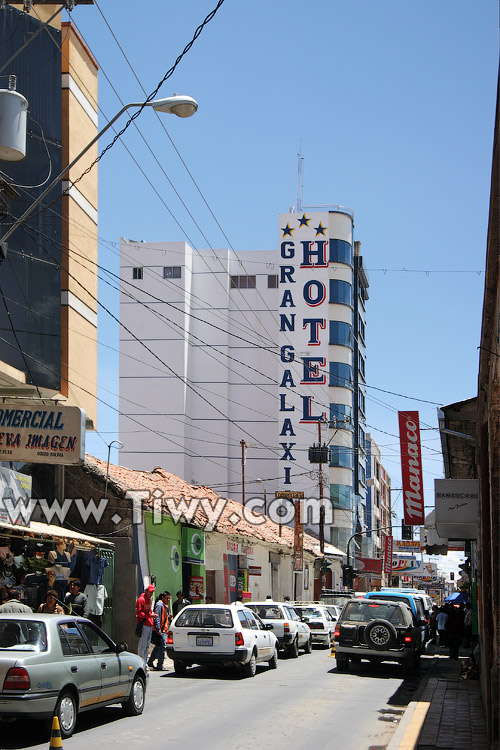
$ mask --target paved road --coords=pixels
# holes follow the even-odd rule
[[[74,736],[62,743],[66,750],[110,750],[117,747],[135,750],[186,747],[208,750],[247,750],[249,746],[272,748],[276,750],[330,747],[334,745],[345,750],[366,750],[384,747],[392,736],[401,712],[409,702],[418,684],[418,678],[403,679],[398,665],[388,663],[376,668],[368,663],[352,666],[347,674],[337,673],[335,659],[330,657],[328,650],[315,649],[311,655],[301,654],[298,659],[280,658],[277,670],[269,670],[267,665],[259,667],[255,678],[244,678],[235,670],[190,668],[185,677],[178,677],[172,672],[151,672],[145,711],[141,717],[124,718],[120,707],[108,707],[81,715]],[[0,725],[1,748],[5,750],[12,748],[48,748],[49,742],[37,721]],[[424,656],[422,672],[427,668],[428,659]]]

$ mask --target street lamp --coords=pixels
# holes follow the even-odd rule
[[[254,481],[259,484],[262,485],[264,497],[264,514],[267,515],[267,499],[266,488],[264,482],[262,478],[258,478]]]
[[[110,457],[111,447],[115,444],[120,448],[124,448],[124,444],[118,440],[113,440],[108,444],[108,448],[107,467],[106,471],[105,490],[104,499],[107,499],[107,494],[109,475],[109,469]]]
[[[182,118],[186,118],[191,116],[198,110],[198,104],[192,97],[178,94],[174,94],[173,96],[144,102],[135,102],[126,104],[67,166],[60,173],[41,194],[15,222],[0,239],[0,244],[5,242],[11,235],[31,214],[34,210],[64,177],[74,165],[114,123],[127,109],[135,107],[143,108],[146,107],[153,107],[157,112],[170,113]]]

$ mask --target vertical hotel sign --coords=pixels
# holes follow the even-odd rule
[[[303,568],[303,534],[302,511],[300,500],[295,500],[295,514],[294,537],[293,568],[294,571],[302,572]]]
[[[328,356],[328,298],[330,241],[328,237],[328,213],[305,213],[280,214],[280,264],[279,287],[280,293],[279,312],[280,360],[278,441],[280,447],[281,477],[284,486],[293,485],[292,477],[298,450],[303,450],[304,442],[310,445],[314,437],[317,423],[326,419],[326,410],[329,401],[326,375]]]
[[[399,422],[402,482],[404,509],[404,522],[406,526],[424,525],[425,521],[424,507],[423,480],[419,423],[419,412],[398,412]]]

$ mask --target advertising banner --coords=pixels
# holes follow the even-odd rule
[[[382,571],[382,559],[359,558],[355,558],[355,567],[359,573],[367,574],[372,573],[380,575]]]
[[[469,539],[477,539],[478,533],[479,503],[479,485],[477,479],[435,479],[435,524],[438,534],[446,539],[464,540]]]
[[[84,462],[85,444],[85,412],[77,407],[70,407],[39,402],[35,406],[19,401],[5,401],[0,406],[0,461],[27,462],[67,465],[80,465]]]
[[[303,529],[301,507],[300,499],[295,502],[295,515],[294,538],[293,571],[301,572],[303,568]]]
[[[201,576],[190,576],[189,581],[189,599],[195,602],[200,602],[204,597],[204,578]]]
[[[187,527],[183,527],[182,532],[182,545],[183,561],[189,563],[203,565],[204,563],[204,550],[205,544],[204,535],[204,531]]]
[[[421,544],[419,541],[399,540],[394,540],[393,546],[395,552],[409,552],[407,553],[415,552],[419,552],[421,549]]]
[[[404,512],[404,522],[406,526],[424,525],[425,521],[424,506],[423,479],[418,411],[398,412],[400,440],[402,481]]]
[[[32,477],[6,468],[0,468],[0,521],[26,526],[30,525],[29,512],[24,515],[20,512],[16,514],[12,513],[13,508],[29,507],[27,503],[31,497]]]
[[[388,535],[385,537],[384,558],[384,565],[383,570],[385,574],[390,575],[392,574],[393,561],[392,557],[393,553],[393,537]]]
[[[398,558],[393,559],[393,575],[398,575],[403,574],[407,576],[427,578],[433,578],[437,576],[437,564],[424,562],[409,558],[404,559]]]
[[[223,555],[224,571],[225,593],[225,603],[234,603],[237,599],[237,585],[238,559],[237,555],[225,554]]]

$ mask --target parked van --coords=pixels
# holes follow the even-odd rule
[[[419,628],[421,633],[421,647],[420,652],[424,654],[427,637],[428,626],[426,618],[422,599],[418,595],[398,589],[386,589],[379,591],[366,592],[364,598],[368,599],[372,598],[381,601],[393,601],[406,603],[410,609]]]

